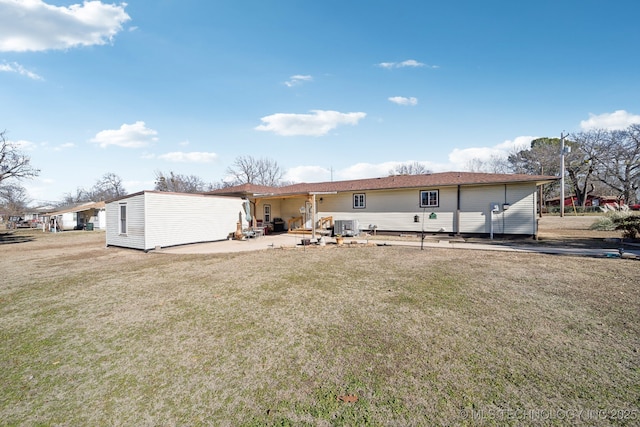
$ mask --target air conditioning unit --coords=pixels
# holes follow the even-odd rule
[[[334,235],[339,234],[343,236],[356,236],[360,233],[358,220],[334,220]]]

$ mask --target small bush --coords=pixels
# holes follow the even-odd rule
[[[640,216],[630,215],[622,216],[613,219],[615,226],[615,230],[621,230],[623,233],[623,237],[634,240],[640,236]]]
[[[606,231],[612,231],[616,230],[616,224],[611,216],[603,216],[595,221],[590,227],[591,230]]]
[[[607,231],[611,231],[618,230],[618,222],[623,220],[631,216],[631,213],[627,211],[606,211],[603,216],[597,219],[590,227],[591,230]]]

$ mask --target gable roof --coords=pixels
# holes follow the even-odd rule
[[[519,183],[529,183],[533,182],[537,185],[555,181],[557,177],[541,175],[515,174],[501,174],[466,172],[445,172],[439,173],[416,175],[400,175],[384,177],[353,180],[310,183],[300,183],[279,187],[272,187],[247,184],[215,190],[205,194],[257,196],[285,195],[377,190],[416,188],[427,188],[453,186],[461,185],[466,186]]]
[[[80,212],[89,210],[94,209],[105,209],[105,201],[99,202],[90,202],[67,208],[50,213],[50,215],[60,215],[65,213],[74,212]]]

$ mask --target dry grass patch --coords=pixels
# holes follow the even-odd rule
[[[173,255],[104,248],[104,234],[76,232],[59,236],[33,234],[33,241],[0,246],[0,262],[7,278],[0,286],[0,418],[5,424],[128,425],[214,424],[219,425],[401,425],[464,424],[470,411],[511,410],[629,410],[639,418],[640,390],[640,291],[637,285],[638,261],[439,249],[421,251],[415,248],[387,247],[332,248],[313,250],[274,250],[226,255]],[[480,424],[521,424],[524,420],[484,418]],[[573,424],[596,425],[603,420],[583,418]],[[357,402],[343,402],[338,396],[358,396]],[[625,420],[609,420],[624,426]]]

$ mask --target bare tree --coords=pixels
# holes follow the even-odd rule
[[[30,157],[21,153],[18,149],[17,145],[7,140],[5,131],[0,132],[0,133],[0,183],[5,180],[11,178],[21,179],[34,177],[38,175],[40,171],[32,167],[30,163]]]
[[[203,192],[208,188],[202,179],[194,175],[188,175],[176,174],[171,170],[168,175],[160,171],[156,171],[155,190],[160,191],[172,192],[195,193]]]
[[[578,133],[573,137],[583,148],[585,155],[582,161],[589,164],[598,180],[606,185],[627,203],[634,202],[637,198],[637,192],[640,187],[640,125],[631,125],[627,129],[610,131],[601,129]]]
[[[280,186],[284,172],[275,160],[264,158],[257,159],[251,156],[240,156],[235,159],[233,166],[229,167],[226,172],[232,177],[233,185],[239,185],[248,183],[252,184],[270,186]]]
[[[61,201],[56,205],[59,207],[63,207],[74,206],[79,204],[93,201],[92,198],[91,193],[79,186],[76,190],[75,194],[71,193],[65,193]]]
[[[414,175],[427,174],[433,172],[428,169],[421,163],[417,161],[402,163],[396,166],[388,172],[389,176],[400,175]]]
[[[123,185],[122,180],[119,176],[114,173],[106,173],[99,179],[97,181],[91,191],[91,199],[94,201],[103,201],[123,196],[127,194],[127,192]]]
[[[511,166],[507,157],[492,154],[488,160],[482,160],[478,158],[475,158],[466,163],[466,170],[473,172],[500,173],[507,173],[511,172]]]
[[[559,138],[539,138],[532,141],[530,149],[523,150],[510,154],[508,160],[514,173],[554,175],[560,175],[560,150],[561,142]],[[571,152],[565,156],[565,166],[571,187],[579,205],[584,205],[588,194],[593,191],[593,169],[589,163],[583,161],[585,153],[580,142],[566,140],[565,145],[571,148]],[[557,182],[545,186],[545,198],[556,195],[559,188]]]
[[[10,216],[21,216],[24,212],[30,200],[27,195],[26,191],[22,186],[14,184],[8,184],[6,185],[0,186],[0,206],[2,206],[4,212]]]

